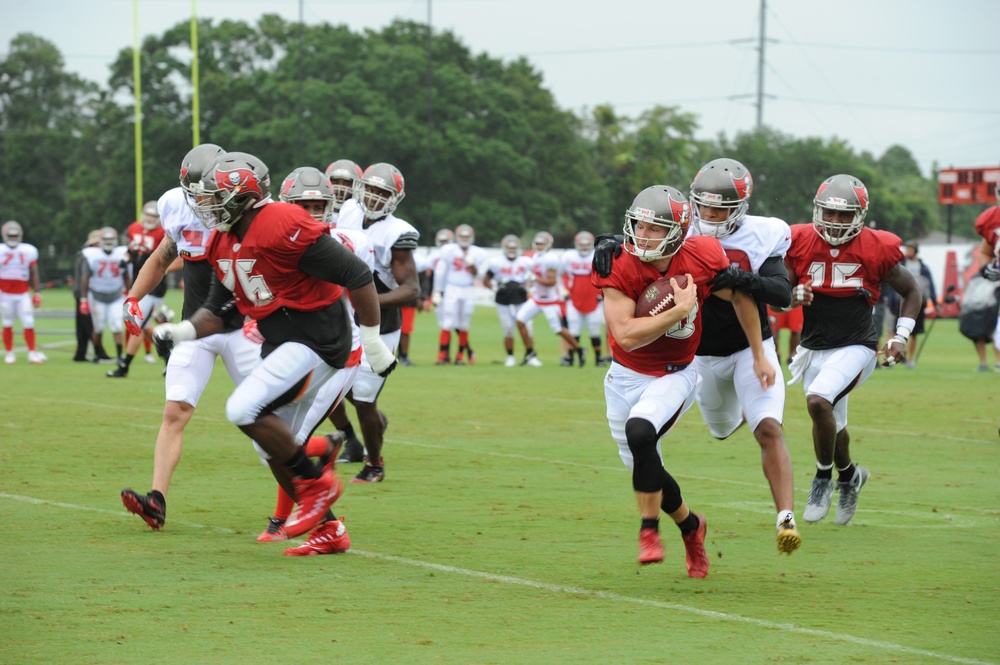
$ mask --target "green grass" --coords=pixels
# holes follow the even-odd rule
[[[375,486],[351,485],[336,507],[346,518],[354,546],[343,556],[283,558],[283,545],[254,542],[274,504],[275,484],[245,438],[225,420],[223,407],[232,385],[219,367],[186,433],[186,451],[172,483],[166,529],[154,533],[122,507],[117,493],[125,486],[147,491],[163,401],[161,368],[136,361],[127,381],[104,379],[108,366],[70,363],[72,320],[44,318],[37,324],[48,364],[0,366],[0,544],[0,662],[5,663],[771,663],[975,663],[1000,661],[1000,605],[998,443],[1000,374],[977,374],[975,352],[953,321],[938,321],[917,370],[880,371],[851,397],[852,452],[873,473],[852,526],[800,524],[804,547],[790,558],[776,554],[773,510],[755,443],[744,429],[723,443],[710,438],[694,408],[664,443],[666,459],[692,508],[707,515],[712,569],[704,581],[686,577],[681,540],[666,528],[667,560],[643,569],[634,563],[638,522],[629,480],[605,425],[601,369],[558,368],[556,343],[540,319],[538,348],[546,367],[504,369],[496,314],[485,307],[476,313],[471,334],[479,362],[473,367],[435,367],[436,322],[421,313],[412,345],[413,368],[396,370],[380,402],[391,419],[386,441],[387,481]],[[809,424],[800,386],[791,386],[786,407],[786,431],[795,466],[800,516],[814,466]],[[50,292],[45,307],[69,308],[68,293]]]

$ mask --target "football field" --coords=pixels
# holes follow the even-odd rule
[[[284,544],[255,542],[274,506],[276,485],[245,437],[225,420],[224,403],[233,386],[220,363],[186,432],[184,454],[169,491],[166,528],[156,533],[120,505],[121,488],[149,491],[154,443],[163,408],[162,364],[146,365],[140,355],[123,381],[103,377],[112,366],[71,362],[72,319],[40,317],[36,325],[47,364],[28,365],[17,326],[18,363],[0,366],[0,663],[430,663],[831,663],[1000,663],[1000,373],[976,373],[977,355],[952,320],[937,321],[917,369],[880,370],[850,397],[851,454],[872,472],[849,527],[800,519],[815,466],[802,385],[788,387],[785,428],[795,468],[797,516],[804,546],[790,557],[777,554],[774,536],[775,511],[760,465],[760,450],[745,427],[725,442],[710,438],[695,406],[663,442],[665,459],[692,509],[707,516],[711,568],[705,580],[687,578],[680,536],[666,517],[660,526],[667,550],[663,564],[640,568],[635,562],[639,521],[630,482],[606,427],[601,368],[560,368],[557,344],[541,318],[536,321],[537,349],[546,366],[505,368],[495,311],[480,307],[471,328],[476,365],[436,367],[437,327],[432,314],[419,314],[410,354],[416,367],[395,370],[379,403],[390,419],[385,445],[386,481],[375,485],[350,485],[334,507],[349,529],[353,546],[346,554],[301,558],[283,557]],[[69,292],[45,292],[45,308],[71,309]],[[345,481],[361,467],[343,464],[338,470]]]

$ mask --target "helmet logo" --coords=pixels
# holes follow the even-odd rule
[[[671,211],[673,219],[678,223],[686,226],[689,221],[689,205],[687,201],[677,201],[672,198],[670,198]]]
[[[261,190],[259,181],[253,171],[248,169],[234,169],[236,170],[226,172],[222,171],[218,172],[216,179],[220,186],[226,189],[230,189],[234,194],[244,192],[255,192],[263,199],[263,191]],[[220,179],[219,175],[223,175]]]
[[[853,189],[858,199],[861,210],[867,210],[869,202],[869,198],[867,190],[864,186],[852,185]]]
[[[753,187],[753,180],[748,170],[743,176],[739,178],[731,176],[734,188],[742,201],[748,198],[752,195]]]

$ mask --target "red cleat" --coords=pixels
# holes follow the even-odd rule
[[[295,498],[298,508],[285,523],[285,532],[289,538],[298,537],[311,530],[323,519],[331,505],[337,500],[342,492],[342,485],[336,474],[330,469],[326,469],[319,479],[293,479],[293,484],[295,491]]]
[[[286,549],[284,553],[287,556],[305,556],[341,553],[346,552],[350,546],[350,538],[344,524],[338,520],[330,520],[319,525],[312,533],[305,543],[298,547]]]
[[[637,561],[643,565],[662,562],[664,555],[664,548],[662,544],[658,530],[651,528],[646,528],[640,530],[639,543],[640,549]]]
[[[704,545],[707,527],[707,521],[703,516],[694,514],[700,524],[696,530],[682,536],[686,551],[686,563],[689,576],[693,578],[703,578],[707,576],[709,567],[709,560]]]

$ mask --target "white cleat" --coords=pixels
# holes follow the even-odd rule
[[[44,363],[48,359],[46,355],[40,351],[29,351],[28,356],[28,361],[33,364],[40,364]]]
[[[505,362],[505,367],[515,367],[517,363],[514,357],[515,356],[508,355]]]
[[[6,353],[4,363],[10,365],[16,363],[16,357],[13,351],[11,351]]]

